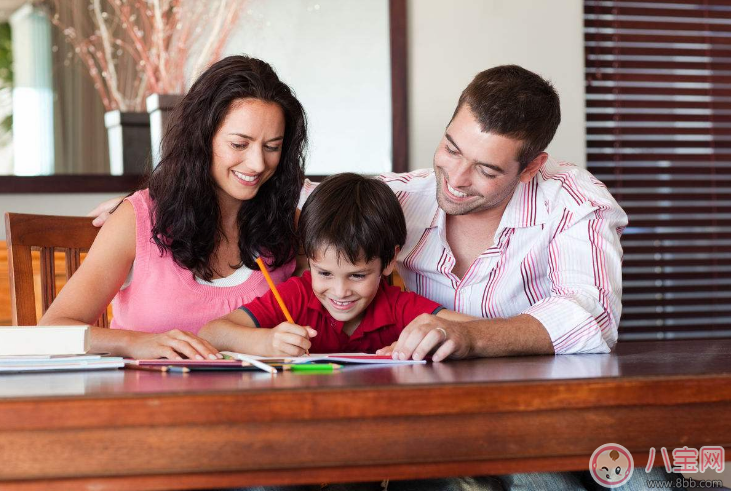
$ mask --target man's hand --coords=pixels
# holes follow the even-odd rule
[[[218,350],[208,342],[188,332],[174,329],[163,333],[153,334],[130,331],[132,340],[127,349],[127,355],[136,359],[149,359],[164,358],[175,360],[186,358],[199,360],[210,359],[214,360],[220,357]]]
[[[96,208],[86,215],[88,217],[94,217],[92,223],[94,226],[101,227],[106,221],[109,217],[111,212],[117,207],[124,198],[123,196],[121,197],[116,197],[103,202],[96,207]]]
[[[310,327],[305,327],[285,322],[273,328],[266,330],[268,335],[265,344],[264,351],[269,356],[302,356],[311,346],[309,339],[317,335],[317,331]]]
[[[376,353],[384,356],[390,354],[394,360],[407,360],[411,358],[415,360],[422,360],[431,352],[437,349],[431,357],[434,362],[441,361],[448,357],[457,358],[464,358],[470,355],[471,344],[468,332],[460,323],[448,320],[430,314],[422,314],[416,318],[404,329],[396,342],[390,346],[383,348]]]

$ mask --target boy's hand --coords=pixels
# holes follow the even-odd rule
[[[97,227],[101,227],[109,217],[112,210],[114,210],[124,198],[124,196],[119,196],[100,203],[94,210],[87,214],[87,217],[94,217],[92,224]]]
[[[305,327],[285,322],[269,330],[266,349],[270,356],[302,356],[311,346],[309,339],[317,335],[317,331],[309,327]]]
[[[397,340],[390,345],[386,346],[378,350],[377,350],[375,354],[381,356],[390,356],[398,342]]]

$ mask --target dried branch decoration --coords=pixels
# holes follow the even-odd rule
[[[78,57],[87,68],[106,110],[143,111],[145,98],[152,93],[184,93],[187,87],[186,68],[193,79],[209,65],[221,58],[222,50],[237,21],[246,0],[43,0],[42,4],[47,7],[52,23],[60,29]]]

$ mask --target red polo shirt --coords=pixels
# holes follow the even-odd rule
[[[277,286],[280,294],[297,325],[310,326],[319,333],[311,339],[312,345],[309,352],[318,353],[358,352],[371,353],[396,341],[402,331],[414,318],[423,313],[435,314],[443,308],[439,304],[412,292],[402,292],[399,287],[390,286],[382,279],[377,293],[370,305],[366,309],[362,321],[350,337],[343,330],[343,322],[334,319],[313,293],[310,271],[306,271],[301,277],[293,277]],[[240,308],[248,313],[258,327],[273,328],[286,320],[273,294],[271,291]]]

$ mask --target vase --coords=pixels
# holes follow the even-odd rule
[[[184,97],[182,94],[152,94],[146,98],[146,106],[149,117],[151,144],[152,166],[153,168],[157,166],[160,160],[162,139],[167,129],[168,122],[174,108]]]
[[[141,112],[125,112],[114,110],[105,113],[105,125],[107,129],[110,161],[110,170],[112,175],[144,175],[149,171],[151,146],[150,139],[150,124],[148,114]]]

